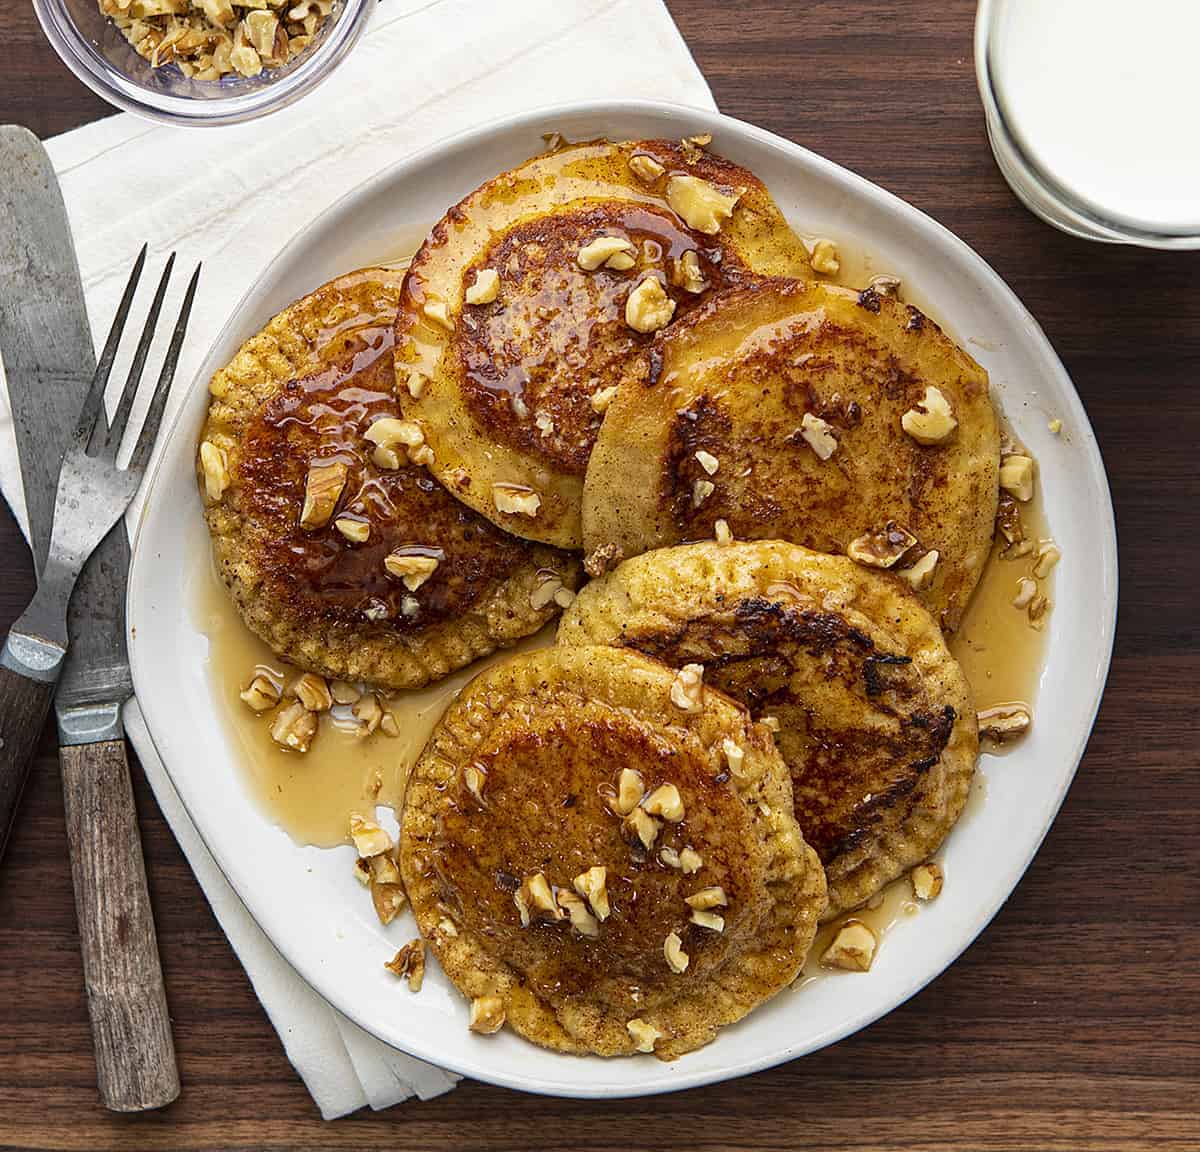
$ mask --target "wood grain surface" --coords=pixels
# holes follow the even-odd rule
[[[798,141],[898,193],[958,233],[1001,273],[1039,320],[1068,367],[1089,411],[1109,468],[1121,545],[1121,611],[1112,675],[1087,756],[1057,821],[1021,885],[993,923],[946,974],[874,1027],[816,1055],[744,1080],[666,1097],[610,1104],[544,1100],[471,1083],[435,1101],[322,1125],[136,769],[135,787],[183,1082],[182,1097],[160,1113],[130,1118],[108,1116],[97,1101],[54,750],[48,734],[0,875],[0,1146],[27,1148],[363,1149],[680,1150],[1111,1150],[1200,1148],[1200,759],[1198,744],[1200,499],[1200,258],[1095,246],[1068,238],[1035,221],[1013,199],[990,157],[971,63],[972,0],[796,0],[786,3],[673,0],[672,9],[723,110]],[[27,3],[5,0],[0,5],[0,120],[19,120],[46,136],[105,113],[104,105],[74,82],[43,43]],[[0,522],[0,623],[15,616],[33,587],[29,561],[11,521]]]

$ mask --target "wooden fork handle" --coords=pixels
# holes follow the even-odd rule
[[[22,675],[0,663],[0,860],[3,855],[20,800],[55,689],[54,681],[39,681]]]
[[[85,981],[101,1099],[109,1110],[129,1112],[163,1107],[179,1096],[180,1084],[130,780],[124,739],[62,747],[60,753],[68,836]]]

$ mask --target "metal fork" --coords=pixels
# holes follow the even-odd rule
[[[118,456],[153,339],[174,263],[172,252],[161,277],[112,422],[105,420],[103,397],[148,252],[143,245],[130,276],[79,417],[73,439],[64,456],[57,486],[50,546],[34,599],[12,628],[0,653],[0,715],[6,718],[0,746],[0,836],[7,831],[64,662],[68,645],[67,608],[77,579],[88,557],[122,516],[138,488],[153,449],[184,337],[200,271],[198,265],[189,283],[147,413],[127,465],[118,465]]]

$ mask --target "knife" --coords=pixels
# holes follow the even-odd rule
[[[133,1111],[162,1106],[179,1095],[179,1081],[126,756],[120,706],[133,694],[125,643],[124,598],[129,551],[123,522],[119,522],[89,559],[77,583],[67,620],[70,644],[55,702],[68,837],[84,971],[102,1102],[113,1111]],[[0,170],[6,174],[0,190],[0,344],[16,431],[32,548],[39,572],[48,548],[56,485],[64,451],[95,368],[94,350],[65,206],[49,159],[36,136],[14,125],[0,127]],[[0,853],[14,813],[0,813]]]

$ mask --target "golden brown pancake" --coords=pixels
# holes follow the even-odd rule
[[[939,553],[923,600],[946,628],[955,628],[989,555],[998,498],[999,432],[984,370],[915,308],[870,289],[861,292],[814,282],[775,279],[717,295],[660,335],[647,352],[644,378],[624,385],[609,408],[587,470],[583,501],[585,552],[592,568],[669,544],[712,538],[719,519],[740,539],[784,539],[825,552],[856,554],[855,542],[880,540],[899,571],[911,567],[932,551]],[[921,444],[902,427],[906,413],[920,410],[932,386],[946,399],[957,425],[943,443]]]
[[[556,613],[554,601],[537,593],[548,579],[574,587],[579,567],[567,554],[511,537],[454,499],[419,466],[380,468],[364,434],[377,418],[400,415],[394,393],[393,324],[402,273],[385,269],[368,269],[339,278],[285,309],[245,344],[211,382],[212,401],[203,439],[223,452],[230,484],[218,499],[207,499],[206,514],[221,572],[247,625],[288,662],[325,675],[398,688],[418,687],[536,630]],[[344,464],[347,477],[334,513],[319,527],[300,526],[310,464]],[[438,560],[434,572],[414,590],[385,570],[384,558],[396,550]],[[338,517],[369,525],[367,541],[351,542],[334,526]]]
[[[608,575],[585,586],[559,624],[558,643],[568,645],[610,644],[638,649],[673,666],[702,663],[706,681],[748,707],[755,718],[774,717],[779,726],[775,739],[792,776],[797,821],[827,870],[831,916],[855,906],[938,849],[965,804],[978,752],[976,716],[966,679],[947,649],[937,624],[897,578],[871,572],[843,557],[825,555],[779,541],[728,544],[702,543],[651,552],[625,562]]]
[[[580,505],[584,470],[601,421],[605,391],[618,384],[635,354],[652,339],[625,322],[629,294],[649,276],[659,280],[681,318],[718,290],[747,282],[756,274],[795,275],[808,273],[807,249],[789,228],[762,184],[750,172],[698,148],[663,140],[621,144],[595,141],[557,148],[489,181],[447,212],[415,256],[403,292],[397,322],[397,371],[405,415],[421,423],[435,456],[431,469],[438,479],[484,516],[517,535],[572,549],[581,546]],[[738,199],[728,219],[700,219],[681,197],[696,182]],[[627,241],[630,258],[588,270],[580,265],[580,251],[602,236]],[[496,298],[483,304],[466,301],[481,272],[496,274]],[[495,486],[502,492],[537,497],[536,512],[503,511]],[[706,229],[691,227],[675,208]]]
[[[558,647],[515,657],[482,672],[447,711],[412,773],[402,823],[401,860],[404,882],[422,935],[430,942],[448,976],[468,998],[493,998],[517,1033],[541,1045],[567,1052],[621,1055],[644,1049],[668,1060],[710,1041],[719,1027],[739,1019],[797,977],[825,904],[825,877],[793,818],[789,780],[768,733],[726,696],[701,686],[692,712],[671,700],[677,673],[639,654],[610,647]],[[602,899],[585,881],[604,868]]]

